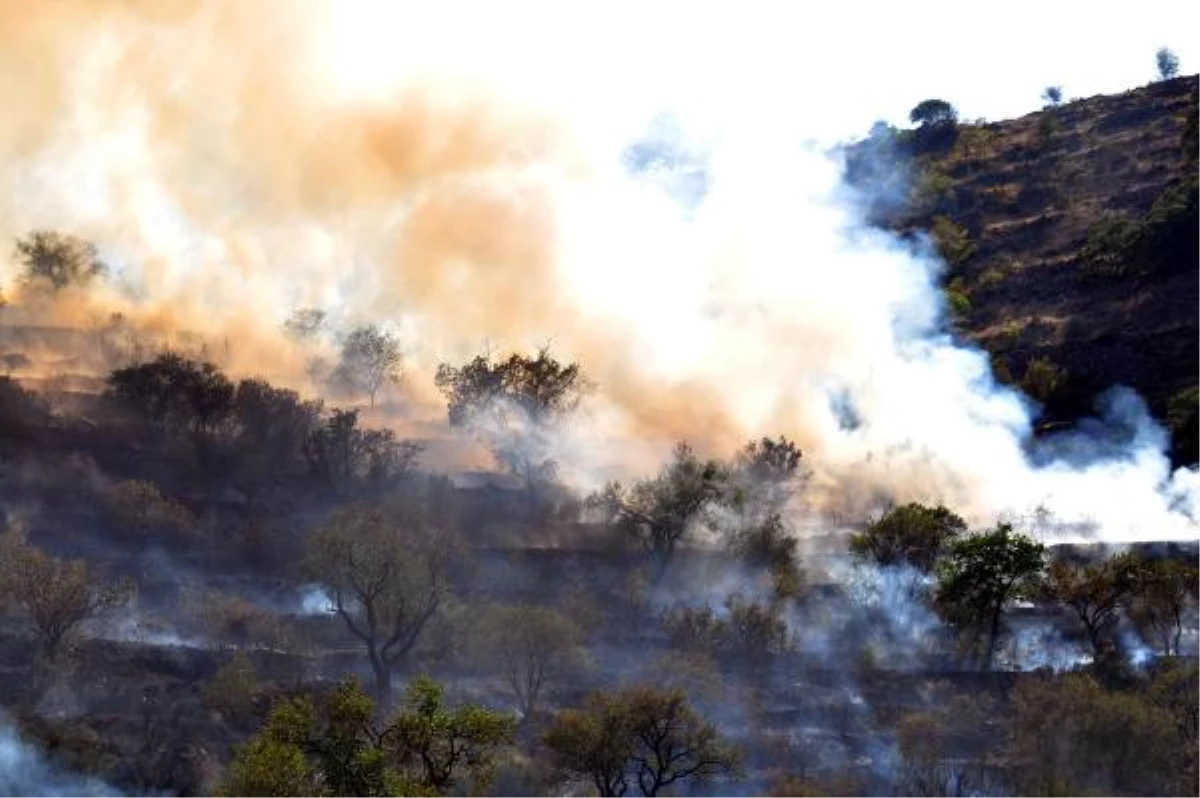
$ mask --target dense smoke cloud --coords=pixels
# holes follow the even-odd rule
[[[147,332],[207,335],[226,368],[309,389],[310,347],[284,335],[281,322],[297,307],[322,307],[347,323],[388,322],[404,335],[408,367],[402,425],[442,415],[431,377],[439,360],[459,361],[490,344],[527,350],[546,343],[579,362],[600,390],[555,440],[562,477],[585,489],[609,477],[650,471],[678,438],[723,455],[752,435],[785,433],[798,441],[815,473],[805,499],[812,508],[856,517],[889,500],[942,500],[978,522],[1044,505],[1065,523],[1058,537],[1079,537],[1087,528],[1108,539],[1197,538],[1194,471],[1170,473],[1161,438],[1136,398],[1110,400],[1087,437],[1053,451],[1032,445],[1028,400],[994,382],[983,354],[957,345],[944,330],[935,258],[865,226],[853,203],[842,201],[839,165],[804,140],[797,114],[777,110],[787,99],[748,92],[724,117],[712,110],[693,131],[686,111],[667,136],[657,112],[672,99],[665,78],[634,94],[628,67],[607,84],[572,46],[587,32],[552,18],[563,35],[538,44],[543,72],[590,76],[574,95],[539,77],[528,56],[505,61],[503,53],[531,44],[530,22],[500,17],[472,21],[488,42],[422,35],[424,25],[444,32],[448,20],[370,12],[356,4],[134,3],[63,3],[1,6],[0,238],[52,226],[95,240],[116,274],[103,287],[45,302],[4,279],[11,314],[86,326],[118,310]],[[756,86],[751,66],[731,67],[727,78]],[[380,38],[395,27],[390,49],[360,39],[372,27]],[[687,67],[668,58],[673,76]]]

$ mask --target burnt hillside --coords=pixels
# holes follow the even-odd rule
[[[1149,401],[1152,411],[1173,429],[1176,461],[1196,461],[1196,391],[1198,371],[1196,141],[1197,77],[1190,76],[1148,85],[1121,94],[1077,100],[1011,120],[904,131],[879,127],[847,153],[847,178],[876,197],[873,210],[876,223],[907,235],[929,231],[949,266],[945,279],[948,301],[963,335],[989,350],[999,378],[1015,382],[1046,403],[1045,423],[1069,421],[1089,412],[1094,395],[1114,384],[1131,385]]]

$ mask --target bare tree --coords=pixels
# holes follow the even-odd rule
[[[335,511],[327,523],[313,532],[308,546],[307,575],[327,588],[332,596],[336,613],[342,618],[350,632],[364,644],[375,679],[375,695],[382,711],[390,707],[393,671],[410,652],[448,594],[447,567],[455,547],[447,533],[416,520],[407,522],[379,506],[352,506]]]
[[[335,380],[367,393],[373,408],[378,392],[386,382],[398,383],[403,373],[403,358],[398,337],[372,324],[354,329],[343,341],[339,363],[334,372]]]

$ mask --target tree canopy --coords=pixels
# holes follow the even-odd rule
[[[600,508],[608,522],[642,547],[655,563],[654,581],[661,579],[679,544],[689,532],[693,524],[700,522],[707,507],[727,495],[729,473],[727,468],[715,460],[699,458],[687,443],[678,443],[673,458],[656,477],[638,481],[628,488],[617,482],[611,483],[601,492],[590,499],[591,505]]]
[[[854,535],[850,542],[850,550],[859,558],[871,560],[882,566],[908,565],[926,574],[931,573],[944,549],[967,530],[965,520],[942,506],[930,507],[917,503],[909,503],[893,509],[869,524],[866,529]]]
[[[225,795],[336,796],[450,795],[463,778],[472,779],[474,788],[487,787],[494,751],[511,740],[515,724],[513,717],[471,703],[454,708],[446,707],[442,685],[426,677],[419,677],[407,689],[403,705],[389,722],[380,727],[375,726],[376,707],[354,680],[341,683],[319,701],[308,695],[284,701],[273,709],[265,727],[238,751],[221,786]]]
[[[593,693],[581,709],[563,711],[543,739],[552,753],[555,764],[564,774],[589,780],[601,796],[623,796],[632,786],[645,796],[654,796],[674,784],[736,774],[741,756],[722,739],[714,727],[692,709],[682,691],[643,687],[632,687],[610,693]]]
[[[921,102],[912,109],[909,115],[910,121],[923,127],[951,126],[957,123],[957,112],[949,102],[940,99],[932,98]]]
[[[937,609],[952,623],[964,631],[974,640],[983,639],[984,645],[981,661],[984,669],[990,669],[1002,630],[1002,614],[1010,601],[1034,595],[1044,563],[1045,546],[1027,536],[1014,532],[1009,524],[1003,523],[990,531],[961,538],[952,542],[938,567],[938,581],[935,599]]]
[[[99,259],[97,249],[94,244],[74,236],[50,230],[34,230],[24,238],[18,238],[15,247],[15,256],[24,270],[24,277],[27,282],[45,284],[57,291],[72,285],[83,285],[105,272],[106,267]]]

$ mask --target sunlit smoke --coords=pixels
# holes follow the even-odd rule
[[[1033,444],[1030,402],[992,379],[985,354],[959,346],[944,329],[936,258],[867,226],[840,190],[841,166],[807,140],[804,113],[769,91],[768,61],[753,57],[713,73],[720,88],[704,98],[689,72],[704,54],[684,41],[651,71],[645,53],[666,45],[642,26],[574,19],[543,6],[539,37],[511,13],[476,9],[467,25],[454,12],[351,4],[136,3],[123,6],[62,2],[4,7],[0,92],[7,114],[0,128],[1,235],[10,239],[32,228],[59,227],[96,241],[115,273],[104,286],[43,302],[5,279],[27,321],[34,306],[42,324],[94,325],[119,310],[139,329],[176,338],[195,331],[213,342],[205,352],[231,370],[311,390],[312,345],[284,335],[281,324],[296,307],[319,307],[347,323],[386,321],[404,334],[408,369],[404,414],[426,420],[445,417],[431,379],[438,361],[460,362],[490,343],[526,350],[548,343],[580,364],[600,389],[555,447],[563,478],[586,490],[611,477],[651,471],[678,438],[723,455],[754,435],[783,433],[798,441],[814,471],[806,509],[861,516],[882,500],[938,500],[977,522],[1043,504],[1068,524],[1053,537],[1077,537],[1082,522],[1104,539],[1196,539],[1196,471],[1170,472],[1161,435],[1136,398],[1114,393],[1094,426],[1060,445]],[[599,29],[640,55],[598,71],[589,38]]]

